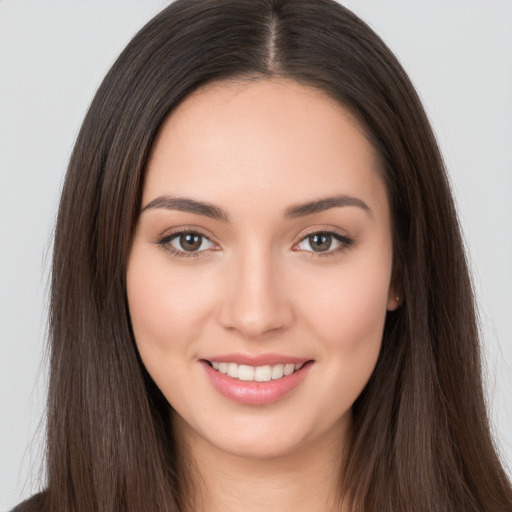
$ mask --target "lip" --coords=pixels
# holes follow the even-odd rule
[[[273,366],[279,364],[303,364],[311,360],[310,359],[271,353],[258,355],[250,354],[233,354],[218,355],[216,356],[201,358],[207,361],[214,362],[222,362],[242,364],[252,366],[264,366],[268,365]]]
[[[248,405],[264,405],[273,403],[283,398],[300,385],[306,377],[313,364],[312,360],[270,354],[259,356],[242,356],[233,354],[232,357],[221,356],[210,359],[203,359],[199,361],[213,387],[223,396],[236,403]],[[285,362],[297,364],[304,363],[304,366],[290,375],[266,382],[242,381],[221,373],[210,366],[207,361],[218,362],[235,362],[239,364],[247,364],[253,366],[261,366],[279,364]]]

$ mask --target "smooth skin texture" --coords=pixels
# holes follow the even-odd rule
[[[136,343],[145,367],[174,409],[173,429],[201,475],[202,485],[196,484],[196,510],[292,511],[333,510],[337,495],[340,464],[351,427],[351,407],[369,379],[378,358],[386,313],[398,306],[397,290],[392,280],[393,259],[390,209],[377,155],[358,124],[345,109],[315,89],[284,79],[214,83],[194,92],[165,121],[152,148],[143,190],[142,207],[127,268],[128,302]],[[270,353],[309,359],[308,373],[298,386],[275,402],[261,405],[240,404],[218,393],[206,376],[204,359],[232,353],[258,355]],[[333,197],[351,198],[346,205],[337,201],[319,203],[319,209],[297,207]],[[181,198],[215,206],[215,210],[193,207]]]

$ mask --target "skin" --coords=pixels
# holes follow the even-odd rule
[[[396,288],[392,281],[392,243],[390,209],[377,155],[358,124],[342,107],[317,90],[284,79],[217,83],[194,92],[165,121],[151,151],[143,191],[142,210],[135,233],[127,271],[128,302],[137,345],[146,368],[175,411],[172,428],[196,469],[194,509],[208,511],[254,510],[283,511],[335,510],[339,485],[338,476],[352,421],[351,407],[369,379],[378,358],[386,312],[397,307]],[[264,354],[268,352],[311,359],[309,371],[299,386],[275,402],[263,405],[239,404],[220,394],[207,379],[201,359],[221,354]],[[159,206],[144,208],[162,196],[189,198],[221,207],[230,220]],[[366,205],[337,206],[291,218],[284,215],[293,206],[339,195],[354,197]],[[348,244],[334,240],[327,251],[316,252],[308,236],[313,232],[333,232],[352,241]],[[175,230],[195,231],[203,235],[199,250],[185,252]]]

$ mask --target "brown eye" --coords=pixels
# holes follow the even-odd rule
[[[313,233],[305,237],[295,246],[295,250],[319,254],[321,253],[332,254],[340,251],[350,246],[353,242],[353,240],[340,234],[333,232],[319,232]]]
[[[161,240],[159,244],[170,249],[176,253],[181,253],[182,255],[198,253],[214,248],[215,244],[205,236],[197,232],[190,231],[170,235]]]
[[[203,237],[201,235],[194,233],[184,233],[179,236],[179,244],[181,249],[187,251],[194,251],[198,250],[201,246]]]
[[[322,252],[326,251],[330,249],[332,244],[332,236],[327,233],[319,233],[308,236],[308,240],[309,244],[312,250],[316,252]]]

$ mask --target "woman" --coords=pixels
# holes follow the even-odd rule
[[[172,4],[142,29],[115,63],[93,101],[74,149],[63,192],[55,236],[51,310],[52,359],[49,398],[48,443],[48,489],[19,510],[260,510],[512,510],[511,488],[492,446],[483,400],[476,324],[471,288],[454,208],[438,148],[418,99],[403,70],[376,35],[348,11],[331,1],[181,1]]]

